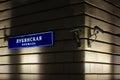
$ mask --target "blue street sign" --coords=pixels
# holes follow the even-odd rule
[[[25,35],[13,37],[9,37],[8,40],[8,48],[11,49],[25,48],[30,47],[35,47],[40,46],[38,47],[43,46],[52,46],[53,44],[53,32],[51,31],[47,32],[46,32],[31,34]]]

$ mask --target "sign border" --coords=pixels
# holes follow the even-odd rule
[[[49,31],[47,32],[43,32],[31,34],[18,36],[13,37],[15,36],[11,37],[8,37],[8,49],[13,50],[13,49],[17,49],[28,48],[38,47],[42,46],[40,47],[46,46],[50,46],[54,45],[54,32],[53,31]],[[23,47],[11,48],[9,46],[9,39],[12,38],[19,38],[17,37],[21,38],[25,36],[31,36],[39,34],[46,34],[47,33],[51,33],[51,39],[52,43],[50,44],[43,45],[35,46],[27,47]]]

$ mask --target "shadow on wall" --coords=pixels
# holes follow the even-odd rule
[[[52,47],[33,48],[19,49],[11,50],[10,53],[15,55],[10,57],[10,72],[11,72],[10,76],[10,80],[68,80],[84,80],[84,63],[77,63],[76,58],[78,59],[78,56],[79,55],[80,56],[79,59],[83,59],[82,62],[84,59],[79,54],[80,54],[80,52],[76,53],[77,52],[69,52],[71,49],[71,48],[67,46],[70,44],[65,44],[66,46],[65,48],[60,42],[56,42],[54,46]],[[11,19],[11,26],[13,27],[10,32],[11,32],[10,35],[12,36],[16,36],[28,34],[35,33],[43,31],[53,30],[54,28],[52,27],[53,25],[56,26],[54,22],[51,22],[52,25],[48,24],[45,23],[49,21],[58,16],[53,15],[54,11],[53,12],[47,11],[47,9],[49,10],[49,6],[56,6],[65,4],[69,4],[71,0],[58,0],[60,1],[54,0],[50,0],[52,1],[46,0],[24,0],[16,1],[18,0],[13,0],[12,3],[12,7],[16,7],[12,9],[12,17],[15,17]],[[64,12],[60,12],[59,15],[67,15],[65,14],[71,15],[69,14],[74,15],[73,8],[71,10],[71,7],[68,13],[66,10],[64,14]],[[56,39],[58,35],[55,34],[55,39]],[[58,23],[65,23],[60,20],[61,22]],[[63,51],[65,50],[69,50],[68,51],[68,52]],[[45,9],[45,12],[42,11]],[[61,34],[61,36],[63,35],[65,34]],[[39,8],[37,7],[42,6]],[[24,60],[21,59],[25,58],[24,59]],[[65,10],[60,10],[63,11]]]

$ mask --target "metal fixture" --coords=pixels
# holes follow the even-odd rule
[[[8,40],[8,35],[6,34],[7,30],[6,32],[6,26],[4,26],[4,41]]]
[[[77,28],[70,31],[74,33],[75,40],[76,38],[77,46],[80,47],[81,47],[81,30],[82,32],[81,28]]]
[[[94,42],[97,38],[97,34],[106,32],[99,27],[97,26],[96,25],[93,29],[89,28],[88,31],[88,38],[87,42],[88,40],[87,44],[88,42],[88,47],[91,47],[92,42]],[[94,36],[94,39],[91,38]]]

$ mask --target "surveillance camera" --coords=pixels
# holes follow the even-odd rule
[[[97,33],[102,32],[100,33],[104,33],[104,29],[103,31],[100,27],[96,26],[95,25],[94,29],[96,32]]]

